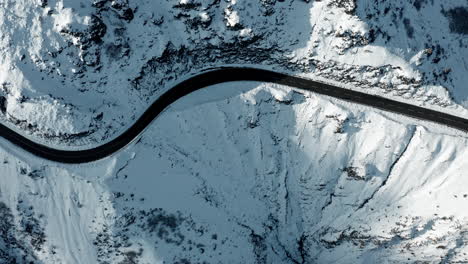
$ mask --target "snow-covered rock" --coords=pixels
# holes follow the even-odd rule
[[[466,17],[468,6],[465,0],[443,1],[414,0],[410,1],[325,0],[320,1],[288,0],[284,1],[264,0],[255,2],[228,0],[223,1],[177,0],[150,1],[114,0],[73,1],[55,0],[5,0],[0,3],[0,75],[1,121],[19,129],[38,140],[55,145],[90,146],[110,139],[127,127],[157,96],[185,77],[204,68],[229,64],[252,65],[300,75],[378,94],[468,117],[467,103],[468,94],[465,88],[468,51]],[[18,114],[18,104],[30,104]],[[16,120],[24,120],[20,126]],[[53,104],[45,108],[44,103]]]
[[[0,263],[135,263],[419,263],[423,262],[462,263],[468,260],[466,243],[468,223],[467,200],[468,140],[458,132],[443,127],[406,118],[275,85],[245,82],[219,85],[201,90],[178,101],[148,128],[139,140],[124,150],[104,160],[84,165],[60,165],[40,160],[6,145],[0,152]]]
[[[0,263],[361,263],[468,263],[467,161],[468,145],[466,134],[449,128],[277,85],[251,82],[224,83],[198,91],[174,103],[134,142],[124,150],[98,162],[79,165],[65,165],[42,160],[23,152],[2,139],[0,145]],[[467,0],[437,1],[297,0],[223,1],[179,0],[103,0],[81,1],[49,0],[0,0],[0,122],[36,141],[60,147],[88,147],[108,141],[127,128],[152,101],[180,81],[206,68],[227,65],[260,67],[302,76],[435,109],[468,118],[467,65],[468,43]]]

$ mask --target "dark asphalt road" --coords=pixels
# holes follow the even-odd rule
[[[0,135],[15,145],[30,153],[45,159],[63,163],[84,163],[98,160],[106,157],[123,148],[139,135],[164,109],[180,98],[202,88],[216,84],[234,81],[257,81],[281,84],[348,101],[400,114],[449,126],[468,133],[468,120],[440,112],[380,97],[338,87],[280,73],[252,68],[225,67],[204,72],[178,84],[155,100],[152,104],[132,126],[113,140],[97,147],[85,150],[69,151],[54,149],[34,142],[0,124]]]

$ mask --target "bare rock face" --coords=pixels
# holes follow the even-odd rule
[[[7,103],[7,99],[3,96],[1,96],[0,99],[0,111],[4,114],[6,113]]]
[[[466,18],[468,15],[468,8],[466,7],[457,7],[446,11],[444,10],[442,11],[444,15],[446,15],[450,20],[450,28],[451,32],[461,34],[468,35],[468,23]]]

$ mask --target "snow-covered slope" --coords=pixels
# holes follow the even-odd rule
[[[90,164],[73,166],[49,163],[30,156],[3,142],[0,154],[0,263],[65,263],[394,263],[462,263],[468,261],[466,244],[468,223],[467,201],[468,141],[466,136],[446,128],[311,94],[303,94],[286,87],[255,83],[231,83],[208,88],[182,99],[170,108],[145,131],[140,139],[125,150],[105,160]]]
[[[214,0],[209,1],[193,0],[132,1],[120,0],[67,1],[63,0],[1,0],[0,5],[0,105],[2,121],[44,142],[64,147],[68,145],[88,146],[108,140],[128,126],[154,98],[185,76],[204,68],[229,64],[254,65],[328,81],[354,89],[360,89],[468,117],[466,81],[468,47],[466,18],[468,9],[466,0],[438,1],[420,0],[402,1],[336,0],[313,1],[295,0],[262,0],[258,1]]]

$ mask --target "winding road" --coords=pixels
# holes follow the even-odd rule
[[[93,148],[82,150],[65,150],[55,149],[32,141],[5,126],[0,124],[0,136],[26,151],[45,159],[62,163],[85,163],[95,161],[106,157],[118,151],[137,138],[142,131],[167,107],[180,98],[202,88],[216,84],[237,81],[256,81],[273,83],[290,86],[295,88],[329,96],[351,102],[369,106],[383,110],[445,125],[461,130],[468,133],[468,120],[455,116],[432,110],[380,97],[306,79],[272,71],[254,68],[224,67],[209,70],[192,77],[176,85],[155,100],[133,125],[113,140]]]

